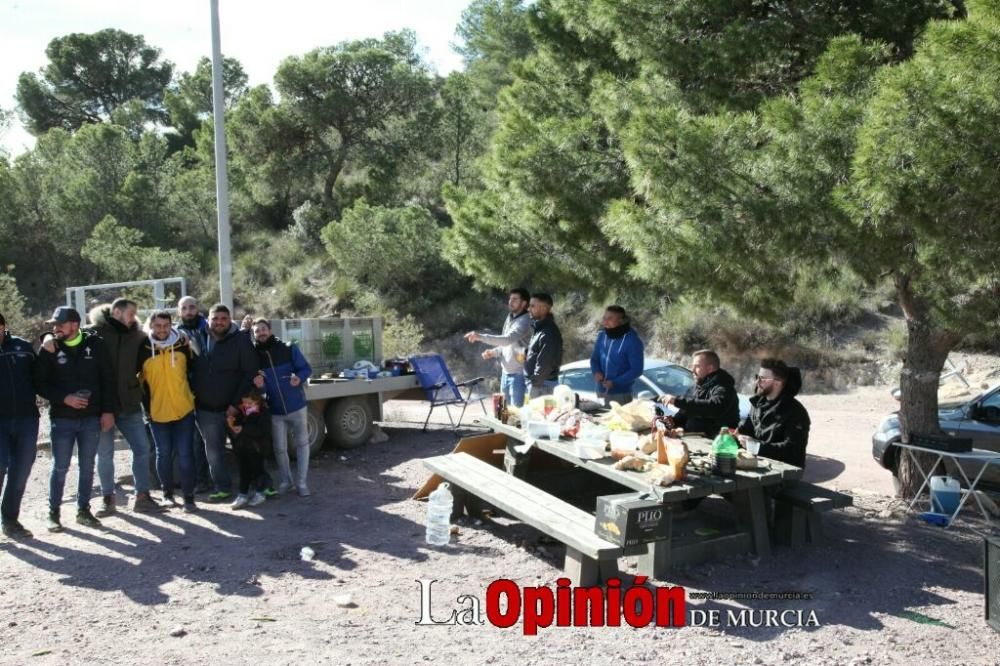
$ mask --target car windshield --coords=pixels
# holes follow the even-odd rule
[[[694,383],[694,377],[690,371],[680,366],[667,366],[645,369],[643,375],[656,385],[661,394],[684,395]]]

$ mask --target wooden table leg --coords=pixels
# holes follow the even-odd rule
[[[734,492],[737,505],[737,509],[741,517],[741,521],[749,528],[755,553],[759,557],[769,557],[771,553],[767,521],[767,504],[762,486],[756,486]]]

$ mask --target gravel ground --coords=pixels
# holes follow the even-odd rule
[[[691,592],[736,593],[798,591],[812,599],[793,601],[687,600],[687,612],[719,610],[722,626],[671,628],[541,628],[537,636],[523,636],[520,623],[508,629],[485,626],[420,626],[420,579],[433,579],[433,616],[446,619],[460,594],[484,599],[486,587],[496,578],[510,578],[525,586],[553,585],[560,574],[562,546],[546,542],[532,529],[500,519],[481,526],[464,524],[448,547],[428,547],[423,541],[424,504],[409,499],[427,476],[420,459],[449,451],[456,441],[448,431],[420,432],[414,408],[390,402],[385,442],[354,451],[326,450],[312,465],[312,498],[280,497],[253,511],[234,512],[226,506],[203,504],[203,511],[191,517],[176,510],[152,517],[123,511],[100,531],[68,524],[64,534],[48,535],[43,522],[48,455],[39,454],[25,500],[23,521],[37,536],[28,542],[0,541],[0,662],[12,664],[104,663],[129,664],[251,663],[256,664],[392,664],[433,663],[599,664],[628,662],[798,664],[961,664],[1000,664],[1000,637],[983,620],[982,542],[966,520],[946,531],[905,517],[891,496],[891,482],[870,459],[871,427],[893,406],[885,387],[803,398],[814,422],[808,478],[855,494],[855,506],[828,518],[824,543],[804,549],[775,548],[772,558],[761,561],[744,554],[708,564],[677,569],[662,585],[681,585]],[[814,612],[819,627],[735,627],[726,623],[726,611],[744,609]],[[302,561],[299,550],[308,545],[317,553],[312,561]],[[127,471],[127,453],[118,452],[118,471]],[[124,503],[133,490],[125,483],[119,502]],[[66,488],[75,489],[76,475],[71,471]]]

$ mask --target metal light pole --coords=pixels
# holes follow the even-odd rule
[[[226,143],[224,129],[224,115],[223,64],[221,51],[218,0],[210,0],[211,7],[212,35],[213,112],[214,118],[216,189],[217,195],[220,302],[232,309],[233,305],[232,282],[232,265],[231,254]]]

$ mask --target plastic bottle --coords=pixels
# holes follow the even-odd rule
[[[429,497],[427,509],[426,528],[426,540],[428,544],[440,546],[448,544],[450,540],[450,518],[453,508],[453,497],[449,489],[449,484],[445,482],[440,485]]]
[[[720,432],[713,442],[713,452],[715,460],[715,472],[723,476],[734,476],[736,469],[736,459],[739,449],[738,440],[730,434],[729,429],[724,427],[720,429]]]

